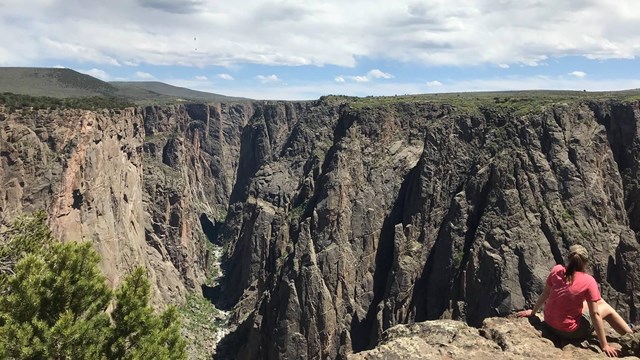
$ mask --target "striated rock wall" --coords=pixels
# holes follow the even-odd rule
[[[239,174],[221,239],[228,243],[229,251],[222,301],[235,308],[236,330],[219,346],[228,357],[251,358],[344,358],[349,353],[374,347],[383,331],[397,324],[451,317],[479,327],[484,319],[532,305],[541,291],[550,267],[563,260],[571,243],[582,243],[593,253],[592,272],[601,285],[604,297],[631,321],[637,321],[640,298],[638,223],[639,102],[586,101],[556,104],[524,115],[505,108],[486,106],[462,110],[449,105],[398,102],[364,107],[321,105],[297,121],[286,138],[271,137],[281,129],[290,129],[292,123],[279,117],[255,116],[244,129],[240,160],[255,166]]]
[[[250,104],[220,104],[153,107],[138,109],[92,111],[76,110],[0,111],[0,175],[3,185],[0,189],[0,213],[5,224],[22,213],[43,209],[49,213],[52,230],[63,240],[92,241],[101,256],[101,268],[114,287],[122,276],[136,266],[146,266],[154,286],[154,301],[159,305],[182,302],[187,288],[197,289],[205,279],[209,256],[205,245],[207,232],[213,237],[224,215],[235,178],[241,129],[254,110]]]

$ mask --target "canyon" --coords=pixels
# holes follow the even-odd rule
[[[133,266],[142,265],[150,271],[156,307],[184,303],[187,293],[204,293],[218,308],[229,311],[229,333],[218,344],[216,358],[261,359],[343,359],[376,346],[393,326],[439,319],[453,319],[479,329],[487,318],[502,317],[534,304],[552,266],[563,261],[571,244],[582,244],[592,253],[591,272],[599,283],[604,298],[632,323],[640,320],[640,99],[616,95],[504,93],[376,98],[323,97],[315,101],[240,101],[155,105],[100,110],[0,108],[0,215],[3,224],[39,208],[48,211],[51,227],[62,240],[92,242],[101,256],[101,269],[114,287]],[[224,249],[221,276],[215,284],[208,282],[216,248]]]

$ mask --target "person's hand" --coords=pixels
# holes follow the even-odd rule
[[[602,349],[605,354],[609,357],[618,357],[618,351],[619,350],[615,349],[609,345],[607,345],[602,348]]]
[[[524,317],[528,317],[532,316],[532,310],[528,309],[530,310],[523,310],[516,313],[516,317],[520,318]]]

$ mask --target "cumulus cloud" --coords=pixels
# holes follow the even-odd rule
[[[273,74],[271,75],[266,76],[264,75],[260,75],[256,76],[256,80],[257,78],[261,83],[265,84],[270,83],[280,82],[281,81],[278,77],[277,75]]]
[[[201,75],[193,77],[197,80],[201,81],[205,81],[208,80],[207,76]]]
[[[587,76],[587,73],[586,73],[582,71],[574,71],[567,74],[578,78],[583,78]]]
[[[104,81],[108,81],[110,77],[109,76],[105,71],[100,69],[94,68],[87,70],[79,70],[79,72],[86,74]]]
[[[138,71],[134,73],[134,78],[142,80],[146,80],[155,79],[155,76],[147,72]]]
[[[502,64],[498,64],[498,67],[504,69],[508,69],[511,67],[507,64],[501,63]]]
[[[394,76],[388,73],[382,72],[381,70],[377,69],[372,69],[367,73],[367,77],[371,79],[374,78],[390,79],[394,77]]]
[[[433,81],[429,81],[425,84],[429,87],[438,87],[444,85],[439,81],[435,80]]]
[[[231,74],[223,73],[221,73],[217,75],[217,77],[223,80],[229,81],[234,80],[233,76],[229,75]]]
[[[351,76],[347,76],[341,75],[334,78],[335,82],[342,83],[348,79],[354,81],[358,83],[363,83],[368,82],[375,79],[390,79],[394,78],[394,75],[382,71],[378,69],[373,69],[369,71],[364,75]]]
[[[291,1],[273,0],[248,0],[234,3],[212,0],[156,0],[114,1],[105,6],[102,0],[47,0],[24,7],[24,0],[2,0],[0,15],[0,33],[10,41],[0,45],[0,64],[31,65],[47,60],[54,62],[68,60],[95,65],[145,64],[193,66],[233,65],[238,64],[355,66],[360,58],[380,58],[432,65],[452,65],[459,66],[485,64],[538,65],[552,58],[578,56],[594,59],[629,59],[640,56],[640,2],[633,0],[519,1],[417,0],[356,0],[345,2],[338,0],[307,2],[303,6]]]

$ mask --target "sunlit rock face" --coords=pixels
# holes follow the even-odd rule
[[[201,105],[169,106],[96,111],[74,110],[20,110],[10,113],[6,108],[0,115],[0,142],[1,148],[0,169],[3,185],[0,189],[0,209],[5,223],[23,213],[44,209],[49,213],[51,226],[57,236],[66,241],[92,241],[101,256],[101,268],[114,287],[132,267],[143,265],[148,269],[154,288],[154,302],[159,305],[183,302],[186,289],[199,289],[204,280],[209,256],[205,246],[207,239],[204,229],[211,229],[224,218],[236,171],[241,130],[254,109],[249,105],[237,104],[228,106],[220,104],[215,106]]]

